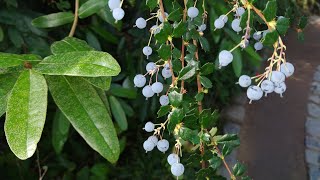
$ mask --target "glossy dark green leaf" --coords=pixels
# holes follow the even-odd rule
[[[157,111],[158,118],[159,118],[166,115],[167,114],[171,111],[171,106],[169,105],[165,106],[161,106],[158,112]]]
[[[121,105],[117,99],[113,96],[109,96],[109,102],[113,116],[121,130],[125,131],[126,130],[128,129],[128,124],[126,116],[124,111]]]
[[[199,144],[200,143],[200,139],[198,135],[198,131],[196,130],[192,130],[188,128],[184,127],[183,127],[179,129],[179,135],[182,139],[190,142],[195,145],[195,144]]]
[[[204,76],[200,76],[200,81],[203,86],[203,87],[208,88],[208,89],[213,87],[213,85],[211,81],[211,80]]]
[[[232,173],[236,176],[241,176],[245,173],[246,169],[246,167],[242,164],[238,162],[238,163],[235,164],[232,171],[234,172]]]
[[[184,22],[182,21],[181,20],[173,30],[172,36],[176,38],[178,38],[185,34],[185,33],[187,30],[187,24]]]
[[[189,65],[185,67],[180,71],[178,78],[180,80],[186,80],[191,78],[195,75],[196,71],[196,66],[190,65]]]
[[[264,9],[263,14],[265,17],[265,18],[267,21],[268,22],[272,21],[276,16],[277,10],[277,4],[276,0],[270,0],[272,1],[268,1],[267,5],[266,3],[266,8]]]
[[[178,91],[172,91],[174,92],[170,92],[169,95],[168,94],[170,104],[175,107],[179,107],[183,100],[183,94],[176,92]]]
[[[67,24],[72,23],[74,19],[74,14],[70,12],[58,12],[60,13],[55,13],[43,16],[36,18],[32,21],[32,25],[39,28],[50,28],[59,26]]]
[[[205,37],[201,36],[200,38],[199,36],[199,42],[201,46],[202,49],[206,52],[210,51],[210,45],[208,41]]]
[[[214,63],[207,63],[203,65],[200,69],[200,74],[203,75],[207,75],[212,74],[215,68],[215,67]]]
[[[222,162],[221,158],[218,157],[213,155],[211,159],[209,159],[208,163],[209,161],[209,167],[210,167],[215,170],[216,170],[221,166]]]
[[[79,76],[93,77],[106,76],[114,76],[118,75],[121,69],[117,61],[109,54],[104,52],[90,51],[81,51],[77,52],[72,52],[60,54],[53,55],[47,57],[34,68],[36,70],[43,74],[52,75],[58,75]]]
[[[271,46],[278,40],[279,36],[278,32],[277,31],[274,31],[267,33],[263,41],[263,44],[269,46]]]
[[[171,132],[175,129],[176,125],[180,123],[183,119],[185,114],[184,115],[183,109],[180,109],[177,108],[173,109],[168,117],[169,117],[169,122],[167,126],[167,127],[169,131],[170,132]]]
[[[32,70],[28,70],[21,73],[21,74],[15,84],[9,97],[8,98],[6,116],[5,126],[4,128],[7,141],[12,152],[20,159],[27,159],[33,155],[37,147],[37,145],[41,137],[42,131],[45,123],[47,107],[47,95],[48,91],[46,82],[43,76],[37,73]]]
[[[171,56],[171,47],[169,45],[163,44],[162,44],[158,50],[158,54],[161,59],[166,60],[170,58]]]
[[[17,74],[2,74],[4,75],[0,75],[0,82],[3,82],[1,83],[0,84],[0,117],[6,112],[7,104],[7,99],[10,94],[12,89],[15,84],[18,77]]]
[[[288,18],[282,18],[278,19],[276,27],[277,30],[280,35],[284,35],[286,34],[288,29],[289,29],[290,23],[290,19]]]
[[[212,174],[215,174],[215,171],[211,168],[210,167],[205,169],[200,169],[196,174],[197,179],[202,180],[207,179],[211,177],[213,177],[214,180],[221,180],[217,178],[216,179],[215,175]]]
[[[79,18],[81,18],[82,19],[92,15],[98,12],[107,5],[108,0],[88,0],[88,1],[81,5],[79,9]]]
[[[106,91],[110,89],[112,77],[104,76],[102,77],[83,77],[84,79],[94,86],[101,89]]]
[[[85,41],[75,38],[71,37],[67,37],[63,39],[64,40],[54,42],[51,46],[51,50],[53,54],[59,54],[71,52],[78,51],[89,51],[94,50],[93,48],[88,45]]]
[[[118,160],[120,152],[119,142],[116,133],[112,120],[103,102],[94,88],[89,83],[78,77],[52,76],[46,76],[51,94],[56,104],[68,119],[72,125],[90,146],[110,162],[114,163]]]
[[[146,4],[150,9],[151,10],[152,10],[158,6],[158,0],[146,0]]]
[[[67,141],[69,132],[70,124],[69,120],[67,119],[63,113],[59,110],[58,109],[53,120],[52,131],[52,144],[56,153],[59,154],[60,154],[66,141]]]

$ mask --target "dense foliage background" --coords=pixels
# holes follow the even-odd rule
[[[143,72],[147,62],[141,51],[148,41],[148,32],[139,30],[133,28],[135,20],[141,16],[146,16],[150,13],[143,0],[129,0],[124,2],[124,7],[126,14],[125,19],[121,22],[115,23],[107,7],[95,15],[80,20],[75,37],[86,40],[95,49],[109,52],[117,59],[122,68],[122,73],[113,79],[111,88],[107,93],[109,98],[114,98],[120,103],[120,107],[126,115],[128,123],[128,129],[124,131],[118,129],[122,152],[118,163],[112,165],[90,148],[79,135],[76,131],[70,128],[66,142],[61,152],[57,154],[52,145],[54,133],[53,120],[57,115],[57,109],[50,97],[46,125],[36,154],[30,159],[23,161],[16,158],[7,145],[5,140],[4,131],[0,130],[0,175],[2,179],[37,179],[39,175],[39,168],[48,169],[44,179],[168,179],[172,176],[166,164],[164,156],[158,152],[144,153],[142,143],[147,136],[142,130],[144,123],[149,120],[156,122],[156,113],[159,107],[157,99],[153,98],[147,102],[138,90],[133,87],[132,81],[134,74]],[[30,23],[33,19],[42,15],[63,11],[73,11],[73,1],[63,0],[5,0],[0,2],[0,51],[19,54],[24,53],[38,54],[44,57],[50,54],[50,44],[67,36],[71,25],[62,26],[57,28],[43,29],[36,28]],[[242,52],[240,50],[235,52],[237,55],[233,65],[221,70],[215,70],[210,78],[213,82],[213,90],[206,99],[206,105],[220,110],[229,103],[231,98],[239,93],[240,89],[235,84],[239,75],[243,73],[252,74],[261,63],[263,59],[250,47]],[[212,28],[204,33],[209,42],[210,52],[201,56],[208,62],[215,62],[218,52],[226,47],[233,47],[240,38],[233,31],[226,29],[222,31],[213,31],[213,20],[220,15],[229,11],[228,4],[224,0],[207,1],[209,16],[207,24]],[[280,9],[288,7],[292,2],[288,0],[279,1],[279,14],[292,13],[296,12],[296,8],[288,9]],[[185,176],[195,180],[193,167],[188,167]],[[262,10],[267,0],[258,1]],[[185,152],[183,161],[187,161],[188,152]],[[4,116],[0,124],[0,129],[3,129]],[[194,87],[188,87],[188,91],[195,91]],[[170,0],[165,0],[165,5],[170,5]],[[85,0],[79,1],[84,4]]]

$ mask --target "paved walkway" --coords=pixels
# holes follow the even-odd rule
[[[296,68],[296,72],[293,78],[287,80],[288,89],[283,99],[276,95],[272,95],[262,101],[256,102],[252,105],[247,105],[245,121],[241,129],[240,136],[242,143],[239,150],[238,159],[243,162],[248,166],[248,174],[255,180],[307,180],[307,169],[305,163],[305,123],[307,115],[307,106],[310,89],[311,84],[315,70],[320,63],[320,23],[309,25],[305,32],[305,43],[297,42],[296,34],[292,33],[286,38],[285,42],[288,48],[287,53],[288,61],[292,62]]]

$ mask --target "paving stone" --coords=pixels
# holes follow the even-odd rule
[[[227,122],[224,126],[224,133],[237,134],[241,133],[240,132],[240,128],[241,129],[240,125],[236,124],[237,123]]]
[[[308,167],[309,171],[309,180],[320,180],[320,170],[318,166],[314,166],[312,165]]]
[[[245,108],[243,106],[239,105],[234,105],[227,107],[222,113],[224,118],[225,118],[229,121],[231,121],[241,124],[244,122],[245,116]]]
[[[320,81],[320,71],[317,71],[314,75],[314,80],[316,81]]]
[[[309,100],[317,104],[320,104],[320,95],[310,95],[309,98]]]
[[[308,134],[312,136],[319,137],[320,139],[320,119],[313,118],[309,117],[307,117],[307,120],[305,124],[306,132]]]
[[[313,82],[311,85],[311,92],[316,95],[320,95],[320,83],[318,82]]]
[[[315,137],[310,136],[306,136],[305,143],[307,148],[315,150],[320,151],[320,139]]]
[[[308,106],[308,111],[309,115],[310,115],[317,118],[320,117],[320,106],[316,104],[312,103],[309,103]]]
[[[320,152],[318,151],[313,150],[309,149],[307,149],[306,148],[305,153],[306,162],[309,164],[317,166],[320,166]]]

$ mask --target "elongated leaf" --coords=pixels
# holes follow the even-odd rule
[[[22,37],[20,32],[15,28],[9,28],[8,33],[10,41],[12,42],[15,47],[20,48],[22,47],[20,46],[22,46],[24,42],[23,37]]]
[[[0,51],[0,68],[7,68],[22,65],[25,63],[23,62],[30,62],[32,64],[37,63],[41,61],[41,57],[40,57],[36,55],[30,54],[20,55],[5,53],[1,53]]]
[[[0,75],[0,109],[0,117],[4,114],[6,110],[7,100],[8,96],[9,96],[14,85],[15,84],[18,77],[16,74],[3,74],[5,75]]]
[[[71,37],[67,37],[60,41],[58,41],[56,42],[51,45],[51,50],[53,54],[59,54],[71,52],[78,51],[89,51],[94,50],[93,48],[88,45],[85,41],[75,38]]]
[[[37,18],[32,21],[32,25],[39,28],[50,28],[59,26],[71,23],[74,19],[74,14],[70,12],[58,12],[60,13],[55,13],[43,16],[41,16]]]
[[[119,142],[112,121],[104,104],[94,88],[87,82],[80,78],[76,77],[54,76],[46,76],[50,91],[56,104],[68,119],[72,125],[90,146],[110,162],[114,163],[118,160],[120,152]]]
[[[72,52],[54,55],[47,57],[40,63],[34,68],[43,74],[52,75],[58,75],[79,76],[93,77],[104,76],[114,76],[118,75],[121,69],[119,65],[115,59],[109,54],[104,52],[90,51],[81,51],[77,52]]]
[[[128,126],[128,124],[126,116],[124,111],[121,105],[117,99],[113,96],[110,96],[109,98],[110,108],[111,106],[111,111],[113,115],[113,116],[120,128],[120,129],[124,131],[127,130]]]
[[[26,159],[32,156],[36,149],[38,141],[39,142],[45,122],[47,106],[47,93],[48,91],[46,82],[43,76],[37,73],[32,70],[28,70],[21,73],[13,89],[11,94],[8,99],[5,126],[5,132],[8,143],[11,150],[19,159]]]
[[[108,99],[106,95],[105,91],[102,90],[98,88],[95,88],[95,89],[98,94],[100,98],[103,102],[107,110],[110,117],[112,116],[111,111],[111,110]]]
[[[85,18],[100,11],[100,10],[106,6],[107,6],[107,0],[90,0],[86,2],[87,3],[82,4],[80,8],[79,9],[79,17],[81,18]]]
[[[105,76],[103,77],[84,77],[84,79],[94,86],[101,89],[106,91],[110,89],[111,82],[112,78],[110,77]]]
[[[70,123],[63,113],[59,110],[58,110],[55,115],[55,117],[53,121],[52,130],[52,144],[56,153],[59,154],[60,154],[66,141],[67,141],[69,131]]]

